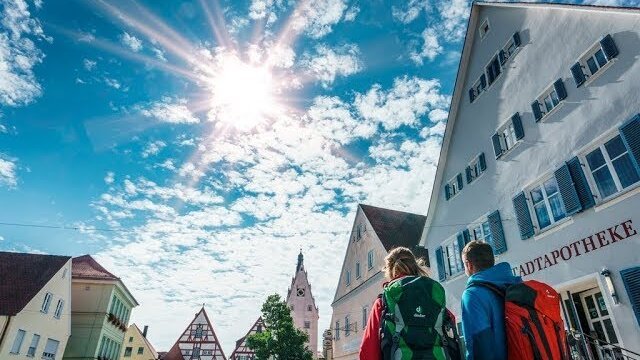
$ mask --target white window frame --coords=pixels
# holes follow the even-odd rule
[[[532,222],[534,226],[535,235],[543,233],[571,219],[571,216],[567,215],[565,206],[558,186],[558,192],[556,193],[560,200],[565,216],[558,220],[555,220],[551,207],[548,196],[543,184],[552,179],[557,181],[553,172],[547,172],[547,173],[525,187],[524,191]],[[543,201],[548,215],[551,222],[550,224],[543,228],[540,226],[535,209],[535,205],[541,203],[539,202],[534,205],[531,193],[532,189],[540,187],[543,195]]]
[[[491,30],[491,26],[487,17],[481,23],[478,29],[481,41],[485,39],[487,35]],[[486,26],[486,31],[485,29]]]
[[[601,45],[600,40],[598,40],[586,51],[579,57],[578,62],[582,66],[582,71],[585,77],[585,81],[583,85],[587,86],[600,76],[615,62],[616,58],[608,60]],[[593,58],[598,51],[602,51],[602,53],[606,61],[604,65],[600,66],[596,59],[596,63],[598,66],[598,70],[594,73],[592,73],[587,61],[591,58]]]
[[[369,270],[373,269],[374,265],[374,252],[373,250],[369,250],[367,259],[368,263],[368,270]]]
[[[32,340],[30,345],[28,348],[26,355],[28,357],[35,357],[35,354],[37,350],[38,344],[39,346],[40,335],[34,333],[32,337]]]
[[[485,91],[487,91],[491,86],[497,82],[499,78],[503,75],[504,71],[504,68],[502,64],[500,64],[499,51],[497,52],[491,56],[489,62],[485,64],[484,68],[484,72],[486,79],[486,86]],[[497,61],[500,72],[497,76],[494,77],[493,81],[489,81],[488,67],[495,61]]]
[[[515,127],[511,118],[510,118],[500,126],[496,132],[499,136],[501,149],[503,150],[502,154],[500,158],[503,158],[521,143],[522,143],[523,139],[516,140]],[[509,138],[506,138],[508,134]]]
[[[60,342],[56,340],[49,338],[48,338],[46,343],[45,344],[45,348],[43,352],[42,357],[44,359],[55,359],[56,355],[57,357],[57,352],[59,349]],[[52,353],[50,353],[46,352],[48,345],[50,341],[53,342],[55,342],[57,344],[56,348],[56,352]]]
[[[584,172],[592,192],[596,199],[596,206],[607,202],[640,187],[640,181],[625,188],[622,188],[619,177],[613,166],[612,161],[604,145],[617,136],[622,136],[619,130],[610,131],[607,135],[599,138],[592,144],[580,151],[579,159],[584,166]],[[589,165],[586,156],[590,153],[599,148],[601,151],[605,159],[605,163],[612,176],[617,190],[616,192],[606,197],[602,196],[595,180],[592,170]],[[629,151],[627,147],[625,154],[629,154]]]
[[[495,244],[493,238],[493,234],[490,233],[491,231],[490,226],[488,223],[488,214],[473,221],[467,229],[469,232],[470,240],[474,240],[484,242],[490,244],[494,249]],[[488,232],[489,230],[489,234],[486,233],[485,224],[489,227]],[[478,236],[478,232],[475,231],[480,227],[480,236]],[[487,241],[487,236],[491,236],[491,241]]]
[[[16,331],[16,336],[12,345],[10,352],[12,354],[20,354],[20,351],[23,343],[26,336],[26,331],[21,329],[18,329],[17,333]]]
[[[479,97],[484,93],[485,93],[488,87],[488,83],[486,81],[486,74],[485,77],[485,85],[486,86],[482,87],[481,78],[479,76],[472,86],[472,89],[474,93],[474,98],[472,102],[472,103],[476,102]]]
[[[59,299],[57,305],[56,304],[56,309],[54,313],[54,318],[59,319],[61,318],[62,312],[64,308],[64,301],[63,299]]]
[[[505,57],[505,63],[500,66],[504,69],[506,66],[515,56],[520,50],[522,46],[522,44],[519,46],[515,47],[515,42],[513,36],[513,34],[507,41],[503,47],[502,48],[503,53],[504,51]],[[514,48],[513,52],[510,52],[509,48],[510,49],[513,44]]]
[[[447,239],[447,240],[442,243],[443,257],[445,272],[448,280],[459,276],[465,273],[464,268],[464,264],[462,260],[461,253],[461,249],[457,248],[459,247],[457,238],[457,234]],[[452,272],[450,260],[452,256],[455,263],[455,272]],[[449,254],[450,249],[454,254]]]
[[[49,292],[48,291],[45,295],[41,308],[41,312],[47,314],[49,310],[50,305],[53,298],[53,294]]]
[[[462,175],[460,173],[456,173],[456,175],[446,183],[448,185],[450,190],[449,195],[449,200],[453,199],[454,197],[460,193],[462,189],[459,188],[457,179],[458,175]],[[463,183],[464,181],[464,175],[463,178]]]
[[[550,84],[536,99],[540,105],[540,109],[542,116],[539,121],[544,121],[548,118],[560,108],[564,104],[564,100],[560,100],[559,95],[556,90],[554,84]],[[548,98],[551,100],[552,108],[548,110],[546,101],[544,101]],[[553,103],[554,99],[552,94],[555,94],[555,99],[557,99],[557,103]]]
[[[356,262],[356,279],[360,279],[362,274],[361,273],[361,269],[360,262]]]
[[[485,171],[481,170],[480,163],[480,155],[482,154],[478,154],[469,162],[468,166],[471,170],[472,177],[471,182],[467,182],[467,184],[473,183],[474,182],[483,175]],[[466,177],[466,173],[465,176],[463,177]]]

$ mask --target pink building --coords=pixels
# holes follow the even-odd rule
[[[307,333],[309,337],[308,347],[314,355],[314,358],[317,358],[318,350],[318,326],[319,312],[316,306],[314,297],[312,296],[311,287],[308,280],[307,273],[304,268],[302,251],[298,256],[298,261],[295,275],[289,288],[286,302],[292,310],[291,314],[296,327]]]

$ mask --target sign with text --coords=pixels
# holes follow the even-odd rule
[[[541,271],[556,265],[562,261],[568,261],[575,257],[581,256],[626,239],[639,233],[633,227],[632,220],[627,220],[619,224],[565,245],[550,252],[512,268],[514,275],[519,276],[527,276],[539,271]]]

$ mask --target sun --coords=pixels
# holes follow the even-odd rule
[[[269,66],[248,63],[235,56],[227,55],[217,59],[215,68],[210,72],[209,87],[211,94],[211,106],[210,117],[241,130],[248,130],[272,117],[279,112],[280,107],[276,97],[277,93],[273,74]]]

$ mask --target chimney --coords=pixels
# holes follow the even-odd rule
[[[145,325],[143,331],[142,335],[145,339],[146,338],[148,330],[148,326]]]

